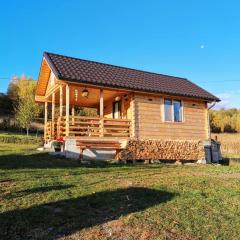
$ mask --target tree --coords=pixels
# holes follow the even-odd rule
[[[210,116],[211,130],[214,132],[227,132],[231,133],[236,132],[240,132],[240,111],[239,109],[233,108],[234,109],[229,109],[211,110],[210,112]]]
[[[13,103],[11,99],[6,95],[4,93],[0,93],[0,116],[3,115],[3,116],[6,115],[11,115],[13,111]]]
[[[18,86],[19,78],[17,76],[13,76],[8,85],[7,94],[8,97],[14,102],[16,102],[18,97]],[[25,79],[25,76],[22,76],[21,79]]]
[[[17,89],[17,96],[18,94],[17,104],[15,110],[16,115],[16,119],[20,127],[25,128],[27,132],[27,136],[29,133],[29,129],[32,122],[38,115],[40,111],[40,110],[39,106],[35,103],[35,99],[34,99],[36,88],[36,81],[35,81],[31,79],[26,79],[22,78],[18,80]]]

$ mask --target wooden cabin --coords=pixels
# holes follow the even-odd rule
[[[36,101],[45,105],[45,121],[44,138],[47,143],[55,139],[85,139],[97,141],[106,140],[113,140],[115,141],[126,140],[130,138],[139,139],[160,139],[183,140],[208,140],[210,135],[208,113],[208,103],[219,101],[218,98],[201,88],[187,79],[159,74],[106,64],[44,52],[36,92]],[[90,108],[95,109],[95,114],[91,116],[79,116],[79,108]]]

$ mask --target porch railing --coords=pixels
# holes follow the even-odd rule
[[[65,117],[59,117],[52,126],[54,126],[54,131],[51,131],[52,138],[68,137],[73,138],[83,137],[90,138],[96,138],[100,137],[109,138],[113,137],[114,138],[126,138],[130,137],[131,131],[131,120],[125,119],[120,119],[104,118],[96,117],[74,116],[70,116],[68,124]],[[66,125],[69,124],[69,127]]]
[[[44,133],[44,137],[46,141],[48,141],[52,139],[52,121],[48,121],[45,126]]]

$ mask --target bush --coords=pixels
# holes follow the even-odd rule
[[[5,143],[23,144],[39,144],[43,143],[43,140],[41,138],[37,137],[33,137],[29,136],[30,137],[19,135],[0,135],[0,142]]]
[[[218,110],[210,110],[210,115],[211,131],[215,133],[231,133],[240,132],[240,109],[222,109]]]
[[[19,131],[19,127],[16,124],[13,118],[9,117],[3,117],[5,118],[1,119],[0,124],[0,130],[3,131]]]

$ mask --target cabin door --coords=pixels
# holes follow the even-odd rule
[[[114,102],[113,103],[113,109],[112,114],[113,112],[113,117],[114,119],[118,119],[121,118],[121,102],[120,101],[116,101]]]

